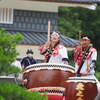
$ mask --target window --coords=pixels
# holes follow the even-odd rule
[[[13,9],[11,8],[6,8],[0,7],[0,23],[12,24],[13,22]]]

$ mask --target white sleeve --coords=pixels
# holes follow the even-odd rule
[[[67,58],[68,60],[67,48],[63,47],[64,48],[59,49],[59,53],[61,56],[61,58]]]
[[[97,50],[93,51],[91,58],[92,58],[92,62],[94,59],[96,62],[97,58],[97,51],[95,51]]]

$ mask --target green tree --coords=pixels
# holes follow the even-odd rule
[[[100,51],[100,47],[99,45],[100,41],[99,36],[100,38],[100,27],[99,29],[100,23],[100,4],[96,4],[98,5],[96,9],[95,10],[91,10],[86,8],[80,7],[59,7],[59,11],[58,15],[59,17],[58,21],[59,19],[58,24],[58,30],[63,34],[69,37],[76,39],[78,39],[78,34],[77,34],[79,30],[81,30],[83,34],[84,33],[89,33],[91,35],[92,39],[92,43],[95,48],[100,52],[99,49]]]
[[[1,29],[0,32],[0,75],[4,75],[2,74],[7,75],[13,73],[21,72],[20,71],[20,69],[16,67],[12,66],[11,65],[11,64],[14,60],[17,55],[19,54],[16,50],[16,46],[20,43],[23,38],[24,37],[19,34],[21,33],[17,33],[14,35],[9,34],[11,33],[5,33],[5,29]]]
[[[72,10],[74,10],[70,7],[59,7],[59,11],[58,16],[59,16],[58,23],[58,29],[62,34],[75,39],[78,39],[78,32],[81,28],[81,20],[78,19],[79,14],[77,13],[79,12],[74,12],[74,14]]]
[[[16,84],[10,83],[6,82],[8,83],[0,83],[0,100],[47,100],[47,97],[45,92],[43,96],[38,92],[37,91],[33,92],[29,92],[24,88],[21,87]]]
[[[73,49],[72,51],[68,51],[69,63],[70,65],[74,67],[75,65],[73,59],[73,54],[72,56],[73,52]]]
[[[89,33],[91,35],[92,39],[91,43],[93,44],[93,48],[94,47],[97,49],[98,53],[98,58],[96,64],[96,74],[95,74],[98,79],[100,80],[99,73],[100,75],[100,66],[99,68],[100,62],[100,38],[99,40],[100,34],[100,27],[99,29],[100,23],[100,4],[96,4],[98,5],[96,9],[95,10],[91,10],[86,8],[80,7],[59,7],[59,14],[58,29],[61,33],[69,37],[76,39],[78,39],[78,34],[77,34],[80,29],[83,35],[83,33]],[[71,57],[70,59],[70,54],[69,52],[70,64],[73,65],[73,62]]]
[[[1,75],[5,74],[3,75],[14,74],[19,73],[21,70],[19,68],[12,66],[11,65],[11,64],[14,60],[17,55],[19,54],[16,50],[16,46],[20,43],[23,38],[24,37],[19,34],[21,33],[17,33],[14,35],[9,34],[11,33],[7,33],[6,34],[5,29],[1,29],[0,32],[0,75]],[[0,83],[0,100],[47,100],[47,97],[45,93],[43,96],[38,92],[37,91],[33,92],[28,92],[26,88],[23,88],[20,86],[19,85],[6,82],[7,83]]]

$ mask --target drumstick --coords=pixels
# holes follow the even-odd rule
[[[50,42],[50,21],[48,21],[48,30],[47,41]],[[52,51],[51,45],[47,48],[49,48],[49,52],[48,52],[50,55],[51,49]],[[50,58],[50,56],[48,55],[47,59],[46,57],[46,62],[48,62]]]
[[[88,69],[89,65],[88,67],[88,60],[86,60],[86,61],[87,66],[86,64],[87,68],[86,70],[88,74],[90,71]]]
[[[86,59],[86,70],[88,73],[88,61]]]
[[[50,42],[50,21],[48,21],[48,36],[47,41]]]

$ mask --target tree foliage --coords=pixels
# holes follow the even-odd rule
[[[100,27],[99,29],[100,25],[100,4],[97,4],[97,8],[95,10],[91,10],[86,8],[80,7],[59,7],[59,14],[58,29],[61,33],[71,38],[78,39],[78,32],[81,31],[83,35],[83,33],[89,33],[91,35],[92,39],[91,43],[93,44],[93,48],[94,46],[97,50],[98,52],[98,58],[96,64],[97,68],[96,69],[96,74],[95,74],[100,81],[99,73],[100,75],[100,66],[99,68],[100,64],[100,39],[99,40],[100,34]],[[73,63],[72,59],[71,55],[72,56],[70,52],[69,51],[70,64],[74,66]]]
[[[9,34],[11,33],[7,33],[6,34],[5,29],[1,29],[0,32],[0,75],[2,75],[15,74],[20,72],[22,71],[18,68],[11,65],[11,64],[15,59],[18,54],[19,54],[16,50],[16,46],[20,43],[23,38],[24,37],[19,34],[21,33],[17,33],[14,35]],[[45,93],[43,96],[38,92],[34,91],[36,92],[29,92],[24,88],[23,88],[16,84],[8,83],[9,82],[5,83],[0,83],[0,100],[47,100],[47,97]]]
[[[16,84],[10,83],[6,82],[8,83],[0,83],[0,100],[47,100],[47,97],[45,93],[43,96],[38,92],[37,91],[33,92],[29,92],[24,88],[21,87]]]
[[[5,29],[1,29],[0,32],[0,75],[4,75],[3,74],[7,75],[12,73],[16,73],[20,71],[20,69],[16,67],[11,66],[11,64],[14,60],[17,55],[19,54],[16,50],[16,46],[20,43],[23,38],[24,37],[19,34],[21,33],[17,33],[14,35],[9,34],[11,33],[5,33]]]
[[[78,31],[82,28],[80,27],[81,25],[81,20],[78,19],[79,14],[77,13],[73,13],[71,8],[69,7],[70,8],[65,7],[67,8],[63,7],[60,7],[59,10],[59,14],[57,15],[59,15],[58,30],[63,34],[69,37],[73,38],[78,39]]]
[[[69,37],[76,39],[78,39],[78,32],[81,30],[82,33],[89,33],[91,35],[92,39],[92,43],[95,48],[97,48],[98,52],[100,50],[100,46],[99,45],[100,41],[99,36],[100,38],[100,27],[99,29],[100,23],[100,9],[99,10],[98,7],[100,8],[100,5],[99,3],[97,8],[96,10],[91,10],[86,8],[78,7],[59,7],[59,14],[58,29],[61,33]]]

